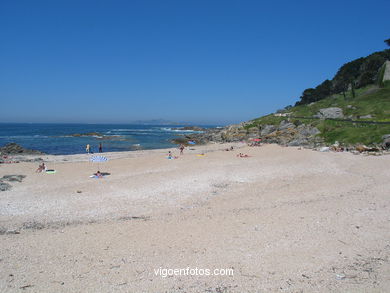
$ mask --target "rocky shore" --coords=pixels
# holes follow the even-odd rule
[[[44,154],[43,152],[36,150],[28,149],[21,146],[15,143],[9,143],[0,148],[0,155],[40,155]]]
[[[216,128],[206,129],[201,133],[193,133],[184,135],[174,140],[175,143],[183,143],[190,140],[199,144],[203,144],[211,142],[222,143],[244,141],[249,141],[252,139],[261,138],[262,142],[269,143],[273,143],[290,146],[304,146],[313,147],[323,145],[323,140],[316,135],[320,133],[319,129],[304,124],[296,125],[284,119],[279,125],[265,125],[257,127],[247,127],[251,123],[247,122],[231,125],[221,128]]]
[[[178,143],[187,144],[190,140],[198,144],[217,143],[224,143],[244,141],[250,142],[257,138],[263,143],[272,143],[284,146],[299,146],[307,148],[322,150],[327,150],[326,147],[337,150],[347,150],[360,152],[375,152],[386,151],[390,149],[390,135],[384,135],[382,144],[367,146],[359,144],[354,145],[342,146],[337,142],[331,145],[327,144],[319,134],[321,133],[319,129],[310,125],[302,123],[291,122],[289,118],[281,121],[279,125],[268,124],[251,127],[251,122],[245,122],[238,124],[231,125],[221,128],[216,128],[204,129],[203,132],[186,134],[172,140],[173,143]]]

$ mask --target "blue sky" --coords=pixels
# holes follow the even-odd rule
[[[191,121],[198,124],[221,124],[239,122],[260,116],[296,102],[304,89],[315,86],[327,78],[331,79],[341,64],[386,48],[384,40],[390,38],[389,22],[390,1],[229,1],[197,0],[181,1],[159,0],[105,1],[61,0],[35,1],[1,0],[0,5],[0,101],[2,108],[0,122],[57,122],[124,123],[136,120],[160,118],[177,121]]]

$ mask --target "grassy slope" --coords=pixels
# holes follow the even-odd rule
[[[288,112],[292,112],[291,116],[307,117],[311,117],[317,113],[319,109],[330,107],[339,107],[343,109],[343,113],[347,117],[351,115],[353,120],[390,121],[390,85],[388,82],[384,88],[377,88],[373,85],[356,90],[356,96],[354,99],[349,91],[344,99],[342,94],[331,96],[327,98],[309,105],[302,105],[291,108]],[[343,122],[328,120],[292,118],[292,121],[297,124],[302,122],[316,127],[322,132],[319,135],[323,137],[327,143],[333,143],[337,141],[347,144],[353,144],[360,143],[367,144],[380,143],[384,134],[390,134],[390,125],[355,124],[350,122]],[[282,117],[276,117],[272,114],[252,120],[250,125],[246,128],[268,124],[272,124],[276,125],[286,118]],[[360,119],[357,117],[365,115],[372,115],[373,117],[369,119]]]

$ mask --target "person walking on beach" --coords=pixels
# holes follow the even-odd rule
[[[99,146],[99,153],[102,153],[103,152],[102,147],[102,143],[100,143]]]
[[[88,153],[89,155],[90,151],[90,146],[88,143],[86,146],[86,153]]]
[[[179,147],[180,151],[180,155],[183,155],[183,152],[185,147],[182,143]]]

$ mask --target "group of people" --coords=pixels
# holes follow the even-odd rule
[[[168,159],[176,159],[180,158],[178,156],[174,156],[171,151],[168,151],[167,158]],[[184,153],[185,146],[182,144],[180,144],[178,148],[180,151],[180,155],[183,155]]]
[[[93,153],[91,148],[90,144],[87,144],[86,147],[86,153],[91,154],[89,153]],[[99,153],[102,153],[103,151],[102,143],[100,143],[98,149]]]

